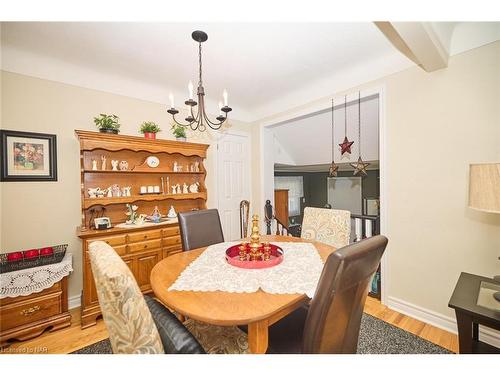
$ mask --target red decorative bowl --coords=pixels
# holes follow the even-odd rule
[[[54,252],[52,247],[45,247],[40,249],[40,256],[46,256],[53,255]]]
[[[258,269],[269,268],[280,264],[283,260],[284,253],[282,248],[272,244],[270,244],[271,249],[270,254],[270,260],[240,260],[239,256],[240,248],[239,250],[240,245],[236,245],[231,247],[226,250],[226,261],[233,266],[241,268],[252,269]],[[261,251],[263,248],[263,244],[261,244]]]
[[[30,249],[32,250],[28,250],[24,251],[24,258],[27,259],[39,257],[39,250],[37,249]]]
[[[8,253],[7,256],[7,261],[9,262],[22,260],[23,258],[23,253],[20,251],[16,252]]]

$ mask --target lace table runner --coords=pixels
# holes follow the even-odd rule
[[[316,248],[310,243],[276,242],[272,242],[284,250],[284,258],[281,264],[267,269],[242,269],[228,264],[225,259],[225,252],[227,248],[239,242],[228,242],[210,246],[180,274],[176,281],[169,287],[169,291],[218,291],[242,293],[256,292],[259,288],[268,293],[281,294],[291,294],[300,293],[312,298],[316,289],[323,267],[323,262]]]
[[[72,262],[72,254],[67,253],[60,263],[46,265],[0,274],[0,298],[11,297],[26,296],[43,290],[49,288],[69,274],[73,271]]]

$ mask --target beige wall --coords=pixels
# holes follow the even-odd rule
[[[10,182],[1,184],[1,252],[8,252],[18,249],[63,243],[68,243],[70,252],[74,254],[74,272],[70,278],[69,296],[74,297],[80,294],[82,284],[80,240],[75,236],[75,229],[80,223],[80,204],[79,145],[74,134],[74,129],[95,130],[92,118],[99,113],[113,113],[119,115],[122,125],[120,134],[131,135],[138,135],[138,126],[142,121],[149,120],[158,122],[164,131],[158,134],[160,138],[172,139],[169,129],[169,116],[164,105],[59,83],[6,72],[2,73],[1,127],[5,129],[50,133],[57,135],[58,153],[58,182]],[[207,168],[208,207],[214,207],[216,201],[215,192],[214,164],[214,147],[209,147],[209,153],[205,164]],[[188,134],[188,140],[195,142],[210,143],[210,139]],[[249,131],[248,125],[233,121],[233,129]]]
[[[500,162],[500,41],[450,58],[448,68],[427,74],[418,66],[352,89],[348,93],[385,86],[386,102],[386,154],[387,222],[389,279],[386,291],[390,300],[394,298],[452,318],[454,313],[446,306],[460,272],[464,271],[489,276],[500,273],[500,215],[475,212],[466,207],[468,167],[469,163],[493,161]],[[309,108],[317,108],[319,103],[329,103],[330,98],[323,98],[264,120],[261,125],[283,120]],[[260,188],[261,167],[256,165],[254,171],[254,191]],[[258,196],[261,205],[266,197]]]

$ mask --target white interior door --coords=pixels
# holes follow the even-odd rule
[[[245,135],[226,134],[217,144],[218,176],[218,205],[225,241],[236,240],[240,238],[239,207],[241,200],[250,200],[250,148],[249,137]]]

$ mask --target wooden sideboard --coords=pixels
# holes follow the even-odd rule
[[[71,323],[71,316],[68,310],[68,276],[56,283],[49,288],[26,296],[8,297],[0,299],[0,345],[10,339],[14,339],[22,341],[35,337],[43,333],[47,328],[52,331],[69,326]]]
[[[96,320],[101,314],[88,254],[88,246],[93,241],[104,241],[112,246],[130,268],[144,294],[152,291],[149,279],[152,268],[162,259],[180,251],[182,247],[179,232],[179,228],[176,222],[166,222],[149,226],[117,227],[127,220],[125,204],[129,203],[137,205],[139,214],[151,215],[156,206],[164,216],[172,205],[177,212],[206,208],[207,191],[205,185],[206,171],[203,164],[208,146],[203,144],[162,140],[151,140],[139,137],[117,135],[76,130],[80,144],[81,174],[81,192],[82,224],[77,229],[77,235],[82,241],[83,288],[81,299],[81,327],[85,328],[96,324]],[[99,187],[105,189],[114,184],[131,189],[130,196],[106,196],[98,198],[90,198],[87,189]],[[91,227],[97,211],[110,218],[113,228],[100,230]],[[172,194],[170,187],[177,184],[199,184],[199,190],[195,192]],[[161,186],[159,194],[141,194],[140,186]],[[112,170],[111,160],[127,161],[129,167],[125,170]],[[158,157],[159,165],[155,167],[149,167],[145,160],[150,156]],[[106,169],[102,171],[101,162],[102,155],[107,159]],[[174,163],[183,167],[182,171],[173,171]],[[97,161],[98,169],[92,170],[93,159]],[[200,170],[192,171],[190,167],[196,163]],[[166,180],[169,186],[167,191]]]

